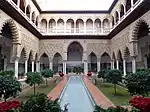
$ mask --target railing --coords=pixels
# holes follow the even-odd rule
[[[59,28],[61,29],[57,28],[53,28],[49,29],[48,30],[46,29],[40,29],[41,34],[44,35],[108,35],[111,29],[109,28],[102,29],[100,28],[93,28],[95,29],[91,28],[85,28],[87,29],[81,28],[73,28],[67,29],[69,28],[65,29]]]
[[[114,25],[113,29],[109,29],[93,28],[95,29],[91,28],[85,28],[87,29],[81,28],[66,28],[65,30],[61,28],[55,28],[54,30],[54,28],[46,30],[47,29],[41,29],[37,28],[37,27],[27,16],[12,0],[4,0],[6,1],[10,4],[11,4],[13,8],[19,12],[37,31],[41,32],[42,35],[61,35],[59,34],[64,35],[69,35],[73,34],[78,35],[82,34],[86,35],[90,34],[95,35],[107,35],[111,31],[123,21],[124,21],[125,18],[130,15],[132,11],[138,7],[143,1],[144,0],[139,0],[124,14],[126,15],[123,15],[120,19],[117,24]]]

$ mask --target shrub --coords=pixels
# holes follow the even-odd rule
[[[122,72],[119,70],[108,70],[108,71],[105,78],[106,78],[107,81],[113,84],[114,84],[114,89],[116,95],[116,84],[119,84],[117,83],[122,81]]]
[[[4,76],[0,76],[0,96],[2,99],[2,95],[6,102],[7,98],[11,97],[15,97],[19,91],[20,93],[22,89],[21,90],[21,85],[19,81],[17,81],[14,77]]]
[[[39,74],[41,73],[35,72],[28,72],[27,74],[27,78],[25,82],[31,86],[34,86],[34,96],[35,94],[35,85],[38,84],[39,85],[43,83],[43,79],[41,75]]]
[[[49,69],[46,69],[42,71],[41,74],[45,79],[46,77],[46,87],[47,85],[47,78],[52,77],[53,77],[53,71]]]
[[[142,71],[139,71],[133,74],[127,75],[126,80],[125,82],[129,92],[131,95],[137,95],[148,96],[148,95],[150,91],[150,85],[149,87],[150,83],[150,75],[148,71],[140,70]]]
[[[136,96],[132,98],[129,102],[132,106],[140,110],[140,112],[149,112],[150,110],[150,98],[145,98],[140,96]]]
[[[106,74],[108,70],[102,70],[98,72],[98,78],[102,78],[105,79],[106,75]]]
[[[0,72],[0,76],[8,76],[13,77],[14,76],[14,72],[11,70],[9,71],[2,71]]]
[[[32,95],[23,106],[21,109],[21,112],[61,112],[61,110],[60,106],[58,102],[58,99],[54,101],[48,99],[47,96],[48,95],[42,94],[37,94],[34,96]]]

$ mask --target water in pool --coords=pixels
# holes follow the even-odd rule
[[[65,89],[64,88],[64,92],[62,92],[62,96],[60,98],[60,104],[63,109],[64,107],[65,106],[63,105],[68,104],[68,110],[69,108],[68,112],[93,112],[93,105],[92,101],[88,95],[87,90],[86,90],[84,85],[80,76],[71,76],[69,79]]]

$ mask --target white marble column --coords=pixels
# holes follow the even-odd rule
[[[25,75],[28,71],[28,60],[25,60]]]
[[[126,61],[127,60],[123,59],[123,71],[124,77],[126,74]]]
[[[97,65],[97,71],[98,73],[101,69],[101,65],[100,60],[98,60]]]
[[[76,33],[76,23],[74,23],[74,33]]]
[[[114,70],[114,60],[112,60],[111,63],[111,69]]]
[[[86,22],[84,22],[84,32],[86,35]]]
[[[84,74],[86,75],[88,72],[88,62],[86,61],[84,61]]]
[[[38,71],[39,73],[41,68],[40,67],[40,60],[38,63]]]
[[[134,57],[132,57],[132,73],[135,73],[136,71],[136,58]]]
[[[51,69],[53,69],[53,64],[51,60],[49,63],[49,69],[53,70]]]
[[[63,74],[66,75],[66,62],[64,60],[63,65]]]
[[[116,60],[116,69],[119,70],[119,60]]]
[[[49,33],[49,22],[47,22],[46,31],[46,33]]]
[[[95,22],[93,22],[93,35],[95,32]]]
[[[18,80],[18,63],[19,59],[16,59],[15,62],[15,76]]]
[[[40,62],[36,61],[36,72],[39,72],[39,63]]]
[[[32,72],[34,72],[34,61],[32,61]]]

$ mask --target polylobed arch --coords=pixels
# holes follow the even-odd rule
[[[29,19],[30,18],[31,8],[31,6],[29,4],[26,8],[26,15]]]
[[[28,60],[30,61],[34,60],[34,57],[33,52],[34,51],[30,50]]]
[[[126,46],[124,50],[123,55],[124,58],[128,58],[130,55],[130,51],[128,47]]]
[[[117,52],[117,59],[118,61],[122,61],[123,59],[121,50],[119,49]]]
[[[21,57],[24,59],[27,59],[27,51],[25,47],[23,47],[21,51],[20,56]]]
[[[40,66],[41,64],[40,69],[49,69],[49,59],[50,61],[48,54],[44,52],[40,57],[39,61],[40,59]]]
[[[106,52],[104,52],[101,56],[101,68],[104,69],[110,69],[111,68],[111,64],[110,61],[111,63],[111,58],[109,54]]]
[[[83,48],[81,44],[79,42],[75,41],[71,42],[68,46],[67,51],[67,60],[70,61],[82,61],[83,52]],[[74,58],[71,57],[76,57]],[[78,56],[78,57],[77,58],[77,56]]]
[[[131,9],[131,0],[126,0],[126,12]]]
[[[123,4],[121,4],[120,9],[120,18],[124,16],[125,12],[125,8]]]
[[[116,60],[116,57],[114,51],[112,54],[112,59],[115,60]]]
[[[132,35],[134,40],[137,40],[143,37],[148,35],[150,27],[149,29],[149,27],[148,23],[144,20],[139,20],[136,24],[134,30],[133,29],[133,34]]]
[[[10,19],[6,20],[3,24],[2,31],[6,24],[7,25],[10,27],[10,28],[12,36],[12,43],[20,43],[19,38],[19,34],[18,29],[14,21],[15,20]]]
[[[53,69],[54,73],[56,73],[60,71],[62,71],[63,65],[63,59],[60,53],[56,52],[58,53],[55,53],[54,57],[53,55]]]

